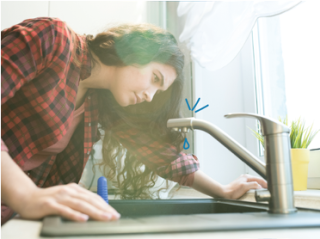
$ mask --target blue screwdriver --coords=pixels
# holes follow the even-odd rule
[[[100,195],[108,204],[108,194],[107,179],[105,177],[101,176],[98,180],[97,187],[97,194]]]

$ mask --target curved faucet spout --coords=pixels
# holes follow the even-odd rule
[[[194,118],[194,117],[188,118],[169,119],[167,122],[167,128],[176,128],[187,127],[192,129],[196,129],[204,131],[208,133],[233,153],[240,159],[254,170],[261,176],[266,179],[266,165],[258,159],[251,153],[245,148],[216,126],[206,121]]]

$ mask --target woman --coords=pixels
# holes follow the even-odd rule
[[[2,223],[8,220],[17,211],[23,218],[36,219],[52,214],[57,214],[76,221],[86,221],[90,217],[96,220],[116,220],[121,216],[97,195],[77,185],[94,143],[103,138],[103,164],[109,180],[117,179],[118,188],[122,198],[150,198],[149,188],[155,185],[157,175],[194,188],[211,196],[236,199],[250,189],[266,187],[266,182],[261,179],[245,175],[227,185],[221,185],[200,171],[197,156],[184,154],[180,149],[184,138],[181,132],[172,132],[166,126],[167,119],[181,117],[179,113],[183,83],[182,71],[184,58],[173,36],[169,33],[150,24],[124,25],[112,28],[96,36],[81,36],[75,33],[62,21],[52,18],[27,19],[21,23],[2,31],[1,71],[2,115],[2,172]],[[123,164],[115,159],[119,154],[126,152],[126,157]]]

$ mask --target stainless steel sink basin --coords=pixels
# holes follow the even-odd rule
[[[203,199],[173,199],[171,200],[112,200],[108,202],[122,215],[121,220],[110,222],[99,222],[90,220],[84,223],[79,223],[70,221],[57,216],[49,217],[44,219],[41,236],[65,236],[88,235],[98,235],[152,233],[193,232],[261,229],[275,228],[320,227],[320,210],[316,210],[299,208],[298,213],[288,214],[271,214],[267,212],[268,208],[267,204],[245,202],[229,200]]]

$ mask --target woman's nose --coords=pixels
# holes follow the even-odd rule
[[[151,102],[154,96],[157,91],[157,89],[155,88],[151,89],[150,89],[144,92],[145,99],[147,102]]]

